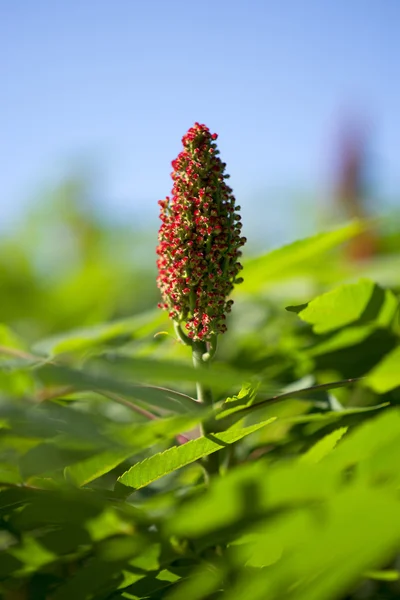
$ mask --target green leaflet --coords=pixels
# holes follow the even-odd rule
[[[92,360],[87,363],[87,372],[99,374],[103,373],[110,377],[118,378],[122,376],[133,378],[137,381],[142,381],[154,383],[175,382],[180,381],[193,383],[200,382],[217,390],[225,390],[242,386],[244,380],[250,380],[253,374],[243,370],[237,370],[227,365],[217,363],[212,365],[212,369],[195,370],[191,364],[180,361],[165,360],[159,360],[125,355],[121,353],[110,353],[105,357]]]
[[[336,445],[346,433],[349,427],[341,427],[321,439],[314,445],[304,454],[300,458],[300,462],[308,464],[313,464],[319,462],[334,449]]]
[[[116,345],[118,342],[123,343],[135,338],[139,338],[153,332],[166,321],[165,315],[159,311],[152,310],[134,317],[84,328],[80,328],[47,338],[36,343],[33,349],[37,352],[53,356],[59,354],[87,350],[96,347],[100,347],[106,345]]]
[[[25,347],[21,340],[17,337],[11,329],[0,322],[0,392],[5,392],[11,396],[22,397],[32,392],[34,388],[34,381],[32,375],[26,368],[29,362],[27,358],[24,354]]]
[[[262,538],[253,546],[252,562],[258,566],[263,565],[263,556],[268,548],[268,540],[272,538],[275,545],[280,546],[284,557],[268,566],[268,578],[262,568],[255,571],[251,577],[243,570],[236,583],[223,597],[232,600],[241,600],[245,593],[253,600],[277,600],[291,596],[290,591],[296,586],[295,600],[316,600],[341,598],[346,590],[352,587],[372,565],[382,565],[397,546],[400,533],[399,502],[387,489],[371,488],[355,485],[338,494],[331,495],[324,504],[326,520],[319,520],[317,511],[307,510],[291,512],[277,518],[264,530]],[[302,573],[303,577],[298,578],[297,573]]]
[[[307,260],[320,259],[322,254],[357,235],[365,228],[361,222],[355,221],[343,227],[299,240],[272,251],[264,255],[244,262],[244,282],[238,287],[237,292],[256,293],[270,284],[285,278],[296,275],[307,269]]]
[[[315,333],[321,334],[329,332],[355,322],[362,324],[373,323],[377,326],[386,327],[390,326],[398,310],[398,300],[391,290],[385,290],[370,280],[361,280],[357,283],[343,285],[317,297],[305,305],[286,307],[289,311],[297,313],[302,320],[312,325]]]
[[[121,439],[125,442],[125,446],[119,449],[102,452],[92,457],[67,467],[64,472],[67,480],[79,487],[87,484],[110,471],[125,460],[142,450],[149,447],[162,440],[170,439],[182,432],[190,430],[202,420],[204,413],[200,413],[196,416],[180,416],[154,421],[140,425],[136,425],[121,431]]]
[[[188,442],[180,446],[175,446],[163,452],[154,455],[135,465],[118,478],[118,482],[128,487],[139,489],[172,472],[178,469],[213,453],[228,445],[238,441],[244,437],[273,422],[276,417],[272,417],[263,422],[240,429],[230,430],[220,433],[212,434]]]
[[[365,382],[371,389],[380,394],[385,393],[395,388],[400,386],[400,346],[399,346],[383,358],[368,375]]]
[[[159,360],[113,355],[107,358],[101,358],[87,362],[83,371],[59,365],[47,364],[38,368],[36,373],[44,383],[54,385],[70,385],[79,390],[110,391],[146,404],[174,412],[192,412],[198,410],[198,403],[189,397],[169,389],[152,386],[148,384],[164,384],[170,382],[188,382],[194,385],[198,381],[217,390],[230,390],[241,386],[244,380],[249,380],[252,375],[244,371],[237,371],[224,365],[213,365],[213,369],[196,370],[189,364],[175,361]]]
[[[77,390],[91,390],[96,392],[109,391],[130,398],[142,406],[148,405],[175,413],[185,413],[198,410],[198,404],[189,397],[176,393],[172,390],[164,390],[141,385],[136,382],[142,378],[140,368],[134,372],[137,378],[135,382],[123,380],[114,373],[107,371],[107,362],[103,361],[98,369],[90,369],[86,367],[84,371],[56,365],[48,364],[36,370],[37,374],[44,383],[54,385],[71,385]],[[157,362],[154,366],[157,372]]]
[[[56,600],[69,600],[73,598],[76,600],[85,600],[94,593],[102,591],[106,587],[110,586],[111,593],[113,579],[122,568],[124,564],[125,560],[106,562],[94,556],[86,565],[65,581],[57,590],[53,597]],[[140,550],[135,548],[137,553]]]
[[[396,581],[400,579],[400,574],[398,571],[392,570],[384,570],[382,571],[369,571],[365,573],[365,577],[375,580],[380,581]]]

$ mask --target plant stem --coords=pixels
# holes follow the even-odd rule
[[[196,369],[208,369],[210,361],[206,342],[194,341],[192,347],[193,364]],[[203,464],[208,480],[212,474],[219,473],[219,452],[215,452],[204,459]],[[213,397],[211,389],[206,386],[202,383],[198,381],[196,384],[197,394],[198,401],[208,407],[213,405]],[[205,436],[215,430],[211,422],[202,423],[202,434]]]
[[[197,341],[193,343],[192,349],[193,363],[195,368],[200,370],[201,369],[208,369],[209,365],[209,361],[204,361],[203,357],[207,352],[207,347],[205,342]],[[200,382],[196,382],[197,395],[197,400],[207,406],[212,406],[213,402],[213,399],[211,390],[205,386]]]
[[[192,346],[193,344],[192,340],[182,331],[180,324],[173,320],[173,324],[175,332],[178,338],[185,345]]]

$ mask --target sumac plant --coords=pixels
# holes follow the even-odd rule
[[[120,232],[100,226],[88,213],[79,215],[82,257],[73,275],[65,273],[65,282],[42,276],[33,246],[7,272],[12,242],[0,246],[3,322],[0,326],[0,597],[9,600],[225,599],[230,600],[327,600],[399,598],[400,502],[400,343],[398,250],[393,228],[374,232],[387,252],[373,262],[351,262],[342,246],[372,225],[356,221],[250,258],[238,206],[217,147],[217,135],[198,122],[182,137],[183,149],[172,163],[172,193],[159,202],[161,223],[157,249],[158,276],[146,265],[147,249],[136,247],[141,264],[126,268],[126,254],[116,259],[115,242]],[[128,316],[121,307],[142,305],[147,297],[147,311]],[[44,223],[39,239],[52,239],[51,223]],[[17,235],[21,256],[30,237]],[[162,297],[156,309],[154,277]],[[111,320],[102,324],[92,315],[110,315]],[[268,201],[262,217],[268,230]],[[60,331],[65,323],[75,324],[69,331]],[[135,248],[135,235],[129,235],[129,245]],[[114,249],[105,259],[107,243]]]

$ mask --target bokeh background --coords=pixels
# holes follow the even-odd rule
[[[180,137],[197,120],[219,134],[219,147],[243,214],[244,232],[249,240],[246,250],[248,256],[355,216],[383,214],[395,223],[400,185],[398,141],[400,137],[400,81],[398,76],[400,4],[395,0],[362,0],[327,2],[312,0],[281,2],[265,0],[232,1],[134,0],[71,0],[67,2],[6,0],[0,1],[1,144],[0,271],[3,293],[0,318],[29,338],[134,313],[156,304],[158,296],[154,281],[157,230],[159,226],[157,200],[170,193],[170,163],[180,150]],[[368,255],[383,251],[375,239],[367,241],[355,254]]]

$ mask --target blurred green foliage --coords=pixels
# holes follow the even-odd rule
[[[33,205],[22,221],[8,234],[4,234],[0,240],[0,280],[3,292],[1,319],[29,339],[33,340],[57,331],[65,331],[70,328],[97,323],[139,312],[154,304],[158,298],[155,282],[155,252],[153,246],[141,229],[131,224],[127,226],[108,225],[98,214],[84,180],[70,179]]]
[[[189,350],[176,340],[165,314],[156,309],[155,251],[157,223],[148,235],[133,227],[119,227],[102,222],[91,208],[84,185],[71,180],[35,208],[17,229],[0,240],[1,321],[0,330],[0,597],[9,600],[188,599],[316,600],[398,598],[400,594],[400,468],[400,357],[399,352],[400,226],[373,223],[382,251],[362,262],[354,262],[345,249],[349,240],[356,241],[372,225],[355,222],[244,261],[244,284],[235,290],[235,305],[212,368],[199,373],[192,368]],[[196,380],[212,387],[216,401],[213,410],[198,404],[193,397]],[[210,456],[220,456],[220,473],[209,478],[203,468]],[[214,433],[202,435],[200,424],[213,418]]]

